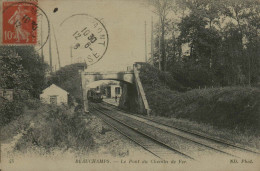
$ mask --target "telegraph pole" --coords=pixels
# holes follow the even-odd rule
[[[72,44],[70,47],[70,51],[71,61],[71,65],[72,63],[72,57],[73,59],[72,52]]]
[[[146,33],[146,20],[145,22],[145,61],[147,64],[147,46]]]
[[[160,37],[161,31],[161,24],[160,15],[159,17],[159,69],[161,72],[161,35]]]
[[[154,43],[153,30],[153,16],[151,19],[151,55],[152,65],[154,65]]]
[[[52,27],[54,35],[56,45],[56,49],[58,57],[59,70],[61,68],[60,59],[58,46],[56,37],[55,32],[53,25],[52,26]]]
[[[41,54],[43,64],[44,62],[43,48],[43,44],[42,33],[43,35],[42,29],[43,31],[42,26],[42,22],[43,16],[41,16]]]
[[[51,32],[50,30],[49,41],[49,58],[50,62],[51,74],[53,70],[52,65],[52,58],[51,45]]]

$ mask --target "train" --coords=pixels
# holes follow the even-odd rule
[[[91,89],[90,89],[87,94],[87,96],[88,100],[92,102],[99,103],[103,101],[103,98],[101,93],[96,91],[97,90]]]

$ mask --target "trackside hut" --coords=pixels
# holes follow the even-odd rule
[[[63,89],[59,87],[54,84],[53,84],[47,88],[43,90],[43,92],[40,96],[41,101],[44,103],[58,105],[64,104],[67,105],[68,103],[68,95],[69,93]]]

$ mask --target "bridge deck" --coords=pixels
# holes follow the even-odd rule
[[[102,75],[117,74],[132,74],[135,72],[131,71],[109,71],[105,72],[84,72],[84,75]]]

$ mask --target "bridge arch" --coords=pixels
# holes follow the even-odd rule
[[[83,98],[84,110],[85,112],[89,112],[88,101],[87,96],[87,92],[89,89],[89,84],[95,81],[104,80],[115,80],[127,83],[130,83],[128,84],[124,84],[124,86],[128,86],[122,89],[126,92],[123,97],[126,97],[123,99],[131,99],[133,100],[128,100],[130,107],[133,106],[129,101],[133,101],[137,102],[134,105],[138,108],[138,112],[141,113],[145,113],[149,115],[150,111],[151,111],[149,107],[141,81],[139,77],[139,71],[142,66],[143,63],[138,62],[140,63],[135,63],[133,66],[133,70],[129,69],[131,68],[126,68],[128,69],[127,71],[117,72],[91,72],[81,71],[81,78],[82,84]],[[127,103],[127,101],[123,102],[121,103]]]
[[[86,86],[92,82],[102,80],[113,80],[120,81],[132,84],[134,84],[134,77],[133,72],[129,71],[125,71],[123,72],[83,72],[82,78],[84,79],[82,83]]]
[[[134,84],[134,73],[131,71],[113,72],[88,72],[82,71],[81,73],[82,85],[83,95],[84,111],[88,111],[89,107],[88,106],[87,92],[88,92],[90,88],[88,85],[93,82],[101,80],[114,80],[124,82],[130,84]]]

